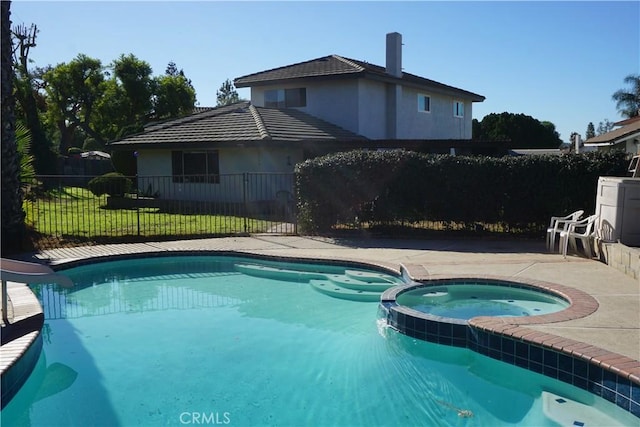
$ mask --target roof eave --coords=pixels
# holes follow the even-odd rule
[[[640,136],[640,131],[636,130],[625,135],[623,135],[607,140],[598,140],[599,136],[585,141],[584,144],[586,146],[601,146],[614,145],[625,142],[628,140],[634,139]]]
[[[368,72],[364,77],[373,80],[397,84],[427,91],[427,92],[458,96],[466,99],[470,99],[474,102],[483,102],[486,98],[481,95],[461,89],[435,82],[433,84],[425,83],[423,84],[388,75],[384,75]]]
[[[469,99],[473,102],[483,102],[486,98],[481,95],[461,89],[453,87],[439,87],[436,85],[422,84],[389,75],[385,75],[365,70],[359,71],[339,73],[328,75],[322,75],[263,80],[247,82],[234,82],[235,87],[239,88],[252,87],[259,87],[284,84],[313,82],[318,81],[344,80],[362,78],[387,83],[399,84],[436,93],[457,96],[462,98]]]
[[[354,79],[362,77],[363,72],[346,72],[327,75],[323,75],[305,76],[288,78],[259,80],[243,83],[234,83],[235,87],[239,88],[264,86],[303,82],[327,80],[337,80]]]

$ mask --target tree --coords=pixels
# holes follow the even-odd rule
[[[156,78],[156,92],[154,100],[154,110],[156,119],[162,119],[179,117],[192,113],[196,100],[196,95],[194,89],[184,75],[165,75]]]
[[[178,70],[175,63],[171,61],[166,68],[165,75],[157,77],[155,81],[156,92],[154,98],[154,117],[157,119],[162,119],[180,117],[191,113],[196,102],[196,95],[195,90],[191,84],[191,80],[187,79],[182,69]]]
[[[127,96],[123,88],[114,77],[104,82],[104,90],[102,95],[95,105],[93,119],[93,126],[98,131],[105,141],[113,140],[118,137],[122,129],[130,125],[134,119],[128,113],[130,107]],[[96,139],[96,144],[104,145]]]
[[[14,80],[16,101],[19,107],[17,115],[25,124],[31,136],[31,150],[34,160],[33,164],[38,174],[54,174],[56,170],[56,156],[51,143],[44,130],[41,122],[37,99],[39,95],[34,76],[28,67],[30,49],[36,46],[37,27],[33,24],[29,27],[22,25],[15,26],[12,30],[12,34],[15,48],[13,52],[13,62],[15,73]]]
[[[638,116],[640,113],[640,74],[630,74],[624,78],[624,83],[632,86],[630,90],[621,89],[615,92],[612,96],[613,100],[616,101],[616,106],[618,110],[624,117],[629,118]]]
[[[591,121],[590,123],[589,121],[586,132],[585,137],[587,140],[596,136],[594,125]]]
[[[10,12],[10,1],[1,1],[0,6],[1,34],[0,43],[0,98],[1,112],[0,119],[2,123],[1,136],[1,166],[0,170],[2,183],[1,194],[1,227],[2,255],[10,249],[16,249],[24,236],[25,228],[25,214],[22,208],[22,194],[20,186],[20,170],[15,131],[15,99],[13,95],[13,87],[14,79],[12,63],[12,46]]]
[[[478,139],[498,141],[511,141],[513,147],[524,148],[558,148],[562,143],[559,135],[553,123],[547,121],[541,122],[534,118],[527,115],[504,112],[499,114],[493,113],[486,116],[473,128],[474,134],[474,138]]]
[[[123,53],[117,60],[113,61],[112,66],[114,72],[114,76],[119,80],[121,84],[127,99],[125,112],[132,122],[144,123],[150,115],[152,111],[152,95],[154,92],[154,81],[151,76],[152,70],[148,63],[139,59],[132,54],[125,56]]]
[[[604,119],[604,122],[599,122],[599,124],[597,130],[597,135],[601,135],[610,131],[615,127],[614,123],[610,122],[608,119]]]
[[[47,94],[48,112],[49,119],[56,125],[60,135],[60,152],[65,153],[73,144],[73,139],[78,128],[101,143],[103,142],[103,137],[92,127],[96,105],[104,94],[105,88],[104,70],[100,60],[88,57],[84,54],[80,54],[70,62],[60,64],[45,73],[43,77],[46,84],[45,89]]]
[[[239,96],[232,82],[228,79],[224,81],[220,88],[216,93],[217,99],[217,106],[223,106],[235,103],[240,100]]]

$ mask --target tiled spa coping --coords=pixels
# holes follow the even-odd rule
[[[479,353],[574,385],[607,399],[640,418],[640,362],[595,346],[531,329],[526,326],[563,322],[588,316],[597,310],[598,304],[594,298],[580,290],[556,284],[519,278],[517,282],[510,278],[491,276],[441,276],[417,281],[413,284],[391,288],[383,293],[381,303],[387,313],[388,324],[402,333],[421,340],[468,348]],[[411,288],[442,285],[453,281],[457,282],[490,283],[530,288],[560,296],[571,303],[570,307],[560,312],[536,316],[522,317],[476,317],[468,320],[445,318],[424,313],[396,303],[396,296]],[[410,277],[422,271],[405,267],[405,274]]]

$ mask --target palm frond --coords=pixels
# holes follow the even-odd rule
[[[34,165],[34,157],[31,153],[31,134],[27,127],[21,123],[17,123],[15,131],[17,149],[20,166],[20,180],[23,186],[27,183],[32,182],[35,178],[36,175]]]

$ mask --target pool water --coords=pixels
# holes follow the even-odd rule
[[[569,303],[561,298],[548,294],[521,288],[484,284],[456,284],[444,286],[436,286],[422,287],[398,294],[397,303],[419,311],[437,316],[467,320],[479,316],[508,317],[531,316],[548,314],[560,311],[568,307]]]
[[[115,261],[65,270],[78,286],[70,290],[47,285],[36,288],[45,309],[44,347],[36,368],[20,391],[1,412],[2,425],[62,426],[76,425],[131,426],[205,424],[244,426],[276,425],[359,426],[493,426],[497,425],[554,426],[560,421],[547,396],[561,396],[578,410],[560,412],[578,422],[625,425],[638,419],[601,398],[567,384],[486,357],[470,351],[411,339],[386,327],[375,302],[356,301],[320,291],[311,286],[311,278],[300,275],[300,280],[277,280],[239,272],[237,264],[261,264],[254,260],[226,257],[193,256]],[[347,277],[345,267],[308,265],[314,273]],[[300,271],[300,265],[290,265],[290,270]],[[398,278],[382,275],[392,283]]]

